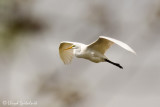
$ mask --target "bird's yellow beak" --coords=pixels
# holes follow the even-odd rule
[[[73,46],[72,46],[70,47],[69,47],[63,50],[68,50],[73,48]]]

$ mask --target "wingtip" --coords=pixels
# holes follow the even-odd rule
[[[134,52],[134,55],[138,55],[137,54],[134,50],[133,54]]]
[[[137,53],[133,50],[129,51],[131,52],[135,55],[137,55]]]

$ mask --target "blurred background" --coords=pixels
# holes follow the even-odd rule
[[[26,100],[37,101],[37,105],[27,105],[24,107],[30,107],[34,106],[41,107],[160,107],[160,55],[160,0],[96,0],[92,1],[88,0],[11,0],[0,0],[0,88],[0,107],[9,106],[19,107],[21,105],[4,105],[2,101],[17,101]],[[125,68],[122,70],[108,63],[93,63],[87,60],[75,58],[71,65],[64,65],[60,58],[58,49],[61,41],[73,41],[88,44],[96,40],[101,35],[108,36],[122,41],[128,44],[137,52],[136,56],[128,52],[116,45],[114,45],[108,50],[106,54],[110,60],[120,63]]]

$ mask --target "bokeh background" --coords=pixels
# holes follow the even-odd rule
[[[14,101],[19,100],[28,100],[37,101],[37,107],[160,107],[160,0],[0,0],[0,107],[9,106],[3,104],[3,100],[10,100]],[[106,54],[110,60],[120,63],[125,68],[122,70],[108,63],[100,63],[96,64],[83,59],[74,59],[72,64],[65,66],[59,56],[58,46],[61,41],[74,41],[88,44],[96,40],[101,35],[108,36],[122,41],[128,44],[137,52],[136,56],[126,51],[118,46],[114,45],[108,50]],[[11,106],[18,107],[21,105],[10,105]],[[26,107],[31,107],[31,105],[27,105]]]

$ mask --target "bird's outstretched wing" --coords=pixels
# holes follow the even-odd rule
[[[135,52],[131,47],[124,43],[120,41],[109,37],[101,36],[100,35],[99,39],[89,45],[88,44],[88,48],[93,49],[100,52],[100,53],[104,54],[107,50],[107,48],[108,50],[110,46],[115,43],[116,44],[120,46],[128,51],[133,52],[131,53],[137,54]]]
[[[61,42],[60,46],[59,47],[59,53],[60,57],[64,63],[64,64],[68,64],[72,61],[74,54],[73,53],[73,49],[65,50],[67,48],[72,46],[73,44],[73,42],[69,42],[65,41],[66,42]]]

